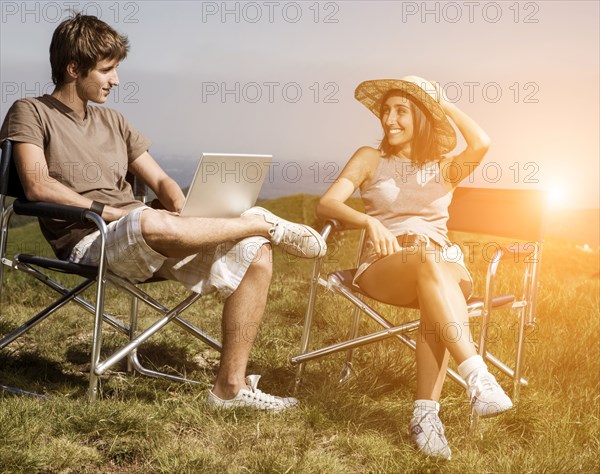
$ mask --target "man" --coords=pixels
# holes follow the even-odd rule
[[[222,318],[223,348],[216,381],[207,398],[208,405],[219,407],[247,406],[258,409],[278,411],[297,405],[297,399],[271,396],[256,389],[258,376],[245,377],[248,358],[265,306],[271,275],[271,244],[280,245],[289,253],[308,258],[323,256],[327,245],[316,231],[307,226],[286,221],[261,208],[253,208],[234,219],[185,218],[178,215],[184,202],[184,195],[175,181],[168,177],[148,152],[150,142],[130,125],[119,112],[107,108],[90,106],[88,102],[103,104],[118,81],[117,68],[128,52],[128,39],[94,16],[77,15],[61,23],[54,32],[50,48],[52,78],[56,87],[51,95],[16,101],[8,112],[0,132],[0,140],[13,139],[15,161],[27,198],[33,201],[45,201],[88,208],[101,215],[109,223],[106,250],[108,270],[133,282],[141,282],[155,274],[180,281],[189,289],[203,294],[217,290],[226,297]],[[40,219],[41,229],[58,257],[81,263],[98,263],[100,240],[98,231],[86,224]],[[165,210],[154,210],[134,200],[130,185],[124,180],[127,169],[139,177],[154,191]]]

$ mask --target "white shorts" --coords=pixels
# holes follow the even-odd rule
[[[226,297],[236,290],[243,278],[250,264],[257,259],[262,248],[269,240],[258,236],[246,238],[242,240],[204,246],[199,253],[183,258],[168,258],[153,250],[144,240],[141,230],[141,214],[148,207],[140,207],[118,220],[108,224],[107,238],[105,252],[108,270],[116,275],[135,283],[143,282],[154,276],[159,276],[167,279],[179,281],[190,290],[204,295],[215,291]],[[99,230],[83,238],[72,250],[69,260],[76,263],[97,265],[99,261],[101,240]]]

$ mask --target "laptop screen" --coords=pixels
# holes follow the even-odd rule
[[[185,217],[238,217],[246,210],[254,206],[265,178],[269,172],[272,155],[229,154],[203,153],[197,168],[191,185],[188,191],[181,215]]]

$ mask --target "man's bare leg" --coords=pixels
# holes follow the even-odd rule
[[[238,218],[208,218],[182,217],[159,211],[148,209],[142,213],[141,221],[142,233],[145,241],[152,249],[167,257],[182,258],[197,253],[206,245],[239,240],[251,236],[262,236],[268,238],[270,226],[262,217],[254,215],[243,216]]]
[[[271,260],[271,245],[264,245],[259,249],[256,261],[251,264],[238,287],[225,303],[222,320],[222,351],[218,373],[212,392],[218,397],[225,400],[234,398],[240,389],[246,387],[245,378],[249,355],[263,315],[272,273]]]
[[[255,236],[265,237],[274,245],[282,247],[287,253],[304,258],[324,257],[327,246],[320,234],[308,226],[285,220],[260,207],[253,207],[238,218],[206,218],[182,217],[163,212],[152,210],[143,211],[141,219],[142,233],[147,244],[163,256],[181,258],[198,253],[204,245],[240,240],[246,237]]]

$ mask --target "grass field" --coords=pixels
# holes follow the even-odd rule
[[[92,317],[71,303],[0,353],[0,384],[45,394],[47,399],[16,396],[0,389],[0,472],[113,473],[389,473],[419,472],[468,473],[588,473],[600,471],[599,310],[598,253],[577,252],[572,242],[550,239],[545,246],[536,327],[530,332],[526,347],[524,376],[529,380],[515,409],[499,417],[481,421],[475,433],[469,431],[469,407],[463,390],[448,379],[443,392],[441,416],[453,451],[451,462],[436,462],[419,455],[412,446],[407,431],[415,385],[413,353],[393,340],[356,351],[355,374],[343,387],[336,382],[344,355],[335,355],[309,364],[297,397],[302,401],[299,409],[277,415],[240,411],[224,413],[207,410],[203,400],[218,365],[218,355],[173,326],[149,341],[140,352],[145,364],[200,380],[201,385],[185,385],[126,374],[124,364],[102,379],[102,399],[90,405],[86,399]],[[275,251],[275,270],[264,321],[250,359],[249,373],[262,373],[260,388],[280,395],[292,393],[295,371],[288,359],[298,352],[312,262],[291,259]],[[53,298],[51,291],[24,275],[8,270],[4,277],[5,290],[1,300],[0,333],[5,333]],[[316,342],[332,342],[343,336],[351,314],[347,304],[324,294],[317,306]],[[496,313],[490,350],[503,358],[512,357],[516,319],[508,312]],[[281,215],[316,225],[313,215],[314,197],[294,196],[263,203]],[[50,253],[34,223],[10,230],[9,253]],[[215,335],[219,335],[221,299],[208,295],[187,315],[194,323]],[[356,234],[345,233],[337,235],[326,261],[327,268],[352,266]],[[173,303],[184,294],[175,283],[155,284],[149,291],[158,298]],[[521,281],[516,264],[506,266],[498,292],[518,291]],[[126,315],[128,300],[111,290],[109,308],[114,314]],[[479,293],[483,287],[485,262],[477,253],[471,265]],[[109,327],[105,331],[106,351],[125,339]],[[387,314],[396,321],[407,320],[415,315],[408,310]],[[143,307],[141,324],[148,325],[157,315]],[[457,242],[482,238],[467,235],[454,235]],[[510,391],[508,380],[499,376],[499,381]]]

